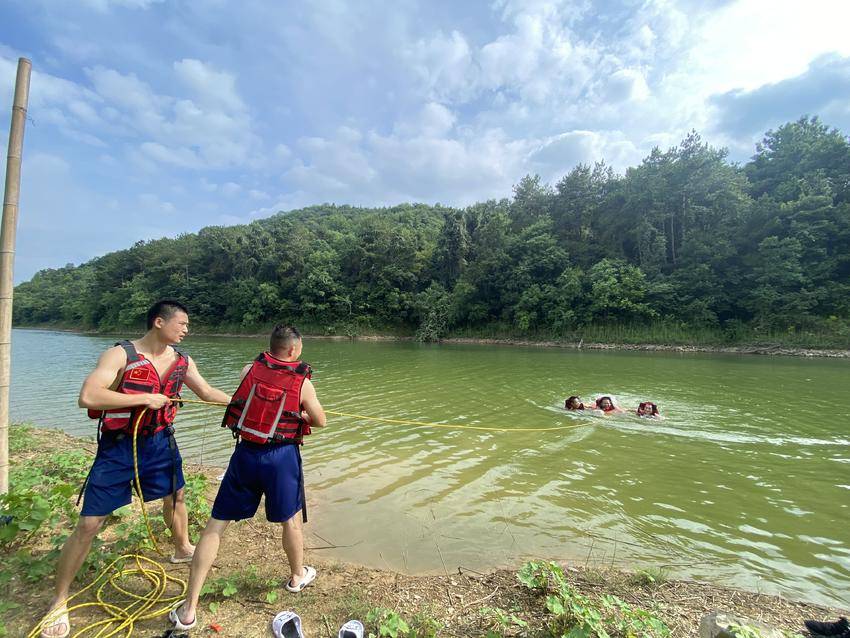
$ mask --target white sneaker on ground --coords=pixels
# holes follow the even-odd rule
[[[272,621],[271,626],[272,632],[275,638],[303,638],[300,618],[294,611],[282,611],[276,615]]]

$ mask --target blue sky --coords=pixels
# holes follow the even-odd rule
[[[15,281],[28,280],[38,269],[82,262],[140,240],[196,231],[204,226],[243,223],[284,210],[325,202],[375,206],[414,201],[460,206],[510,195],[512,185],[529,172],[553,183],[578,163],[604,159],[620,171],[639,162],[654,146],[671,147],[693,128],[713,144],[728,147],[733,160],[745,161],[765,131],[806,112],[850,134],[850,3],[840,0],[711,0],[545,0],[477,2],[395,0],[391,2],[216,0],[5,0],[0,6],[0,141],[6,149],[16,59],[28,56],[34,65],[25,148]]]

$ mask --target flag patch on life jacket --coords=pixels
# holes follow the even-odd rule
[[[129,373],[129,379],[137,381],[142,380],[148,380],[150,376],[150,369],[142,367],[132,369]]]

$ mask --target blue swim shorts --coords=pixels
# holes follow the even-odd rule
[[[131,502],[135,478],[131,436],[104,433],[101,437],[96,457],[85,487],[81,516],[104,516]],[[171,435],[164,430],[150,436],[139,436],[136,440],[140,482],[145,502],[166,497],[185,485],[182,469],[182,460],[175,440],[173,453],[170,444]],[[176,479],[172,476],[176,470]]]
[[[271,444],[260,445],[240,441],[232,455],[212,509],[212,518],[225,521],[235,521],[253,517],[258,509],[261,498],[264,494],[266,515],[268,522],[283,522],[293,517],[298,511],[303,509],[303,474],[299,446],[292,444]]]

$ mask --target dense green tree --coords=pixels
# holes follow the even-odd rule
[[[645,300],[647,293],[647,284],[645,275],[639,268],[620,260],[603,259],[592,267],[587,274],[590,301],[589,308],[593,319],[605,323],[616,321],[635,319],[647,319],[655,317],[657,313]]]
[[[753,257],[753,287],[745,298],[745,303],[752,311],[756,324],[765,328],[788,329],[805,317],[807,311],[814,303],[812,294],[804,287],[806,282],[800,262],[802,247],[800,241],[794,238],[780,239],[772,236],[765,239],[759,244],[758,250]]]
[[[804,184],[814,176],[819,176],[827,180],[837,202],[847,202],[850,197],[850,142],[839,131],[824,124],[816,117],[803,117],[797,121],[785,124],[774,131],[769,131],[758,145],[753,160],[744,168],[750,184],[750,193],[756,199],[766,195],[777,201],[790,201],[799,198]]]
[[[195,325],[253,328],[279,321],[305,323],[312,329],[349,332],[360,326],[417,333],[422,340],[434,340],[456,331],[497,328],[517,333],[566,335],[595,324],[649,324],[656,321],[692,328],[712,327],[733,335],[752,329],[787,332],[820,328],[840,335],[850,333],[850,140],[814,118],[805,117],[768,132],[749,164],[729,164],[725,150],[709,146],[694,131],[667,151],[656,148],[638,165],[619,175],[602,162],[574,167],[551,187],[534,174],[520,179],[510,200],[486,201],[461,210],[413,203],[377,210],[326,204],[280,214],[242,226],[205,228],[197,233],[136,244],[82,264],[41,271],[15,290],[15,325],[58,325],[120,331],[141,328],[145,309],[156,298],[171,296],[188,301]]]

